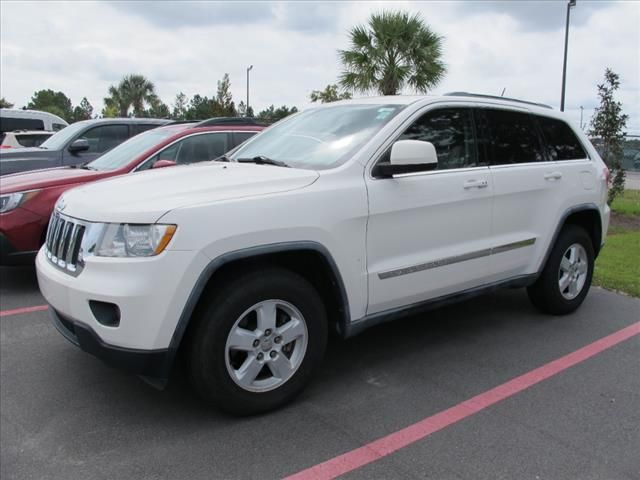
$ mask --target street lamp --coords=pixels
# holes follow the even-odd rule
[[[250,65],[246,70],[247,74],[247,87],[246,106],[246,112],[245,116],[249,117],[249,72],[252,70],[253,66],[254,65]]]
[[[562,82],[561,103],[560,110],[564,111],[565,96],[566,74],[567,59],[568,39],[569,26],[570,16],[570,8],[576,5],[576,0],[569,0],[567,4],[566,24],[565,33],[564,57],[563,68]]]

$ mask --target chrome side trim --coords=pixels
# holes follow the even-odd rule
[[[422,264],[412,266],[380,273],[377,276],[382,280],[392,278],[431,269],[445,266],[470,260],[501,253],[512,250],[529,246],[534,244],[537,239],[534,238],[523,240],[490,248],[444,258]]]
[[[448,257],[430,262],[385,272],[379,273],[378,275],[380,279],[386,279],[418,272],[470,260],[491,255],[491,249],[485,249],[465,254]]]
[[[515,249],[521,248],[535,244],[536,239],[534,238],[524,240],[515,242],[498,246],[491,249],[491,255]]]

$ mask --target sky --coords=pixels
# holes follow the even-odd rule
[[[48,88],[65,92],[76,106],[85,95],[98,113],[109,88],[128,73],[141,73],[154,82],[159,97],[171,106],[177,93],[215,95],[217,81],[229,72],[235,102],[246,101],[246,68],[253,65],[250,75],[250,103],[256,112],[272,104],[308,107],[310,92],[336,82],[342,69],[336,52],[349,46],[348,30],[354,25],[365,24],[370,14],[384,10],[402,10],[421,14],[425,22],[443,39],[443,58],[449,72],[431,94],[460,91],[500,95],[505,88],[505,96],[540,102],[559,108],[560,101],[566,4],[564,0],[514,1],[444,1],[342,2],[265,1],[257,2],[87,1],[49,2],[1,0],[0,5],[0,95],[20,107],[27,104],[34,91]],[[596,87],[608,66],[620,75],[621,86],[618,97],[629,117],[627,133],[640,135],[640,1],[609,1],[579,0],[571,12],[565,109],[576,124],[580,122],[580,105],[584,108],[583,124],[588,122],[598,102]]]

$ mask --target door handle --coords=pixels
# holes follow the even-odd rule
[[[479,188],[485,188],[488,186],[488,182],[485,180],[474,180],[476,179],[465,181],[463,185],[464,189]]]
[[[557,180],[561,178],[562,176],[562,172],[558,171],[553,171],[555,172],[548,172],[544,174],[544,179],[547,180]]]

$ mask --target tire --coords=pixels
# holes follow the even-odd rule
[[[227,412],[239,415],[257,414],[277,408],[289,402],[305,387],[323,358],[327,341],[327,320],[323,302],[315,289],[306,279],[290,271],[278,268],[270,268],[244,274],[236,278],[206,299],[194,318],[195,326],[191,333],[188,355],[188,369],[191,383],[202,398]],[[275,328],[266,328],[276,322]]]
[[[534,306],[542,312],[554,315],[564,315],[573,312],[581,305],[589,290],[592,278],[595,258],[593,246],[590,236],[582,227],[570,224],[565,226],[558,237],[540,276],[534,284],[527,289],[528,295]],[[576,260],[573,265],[570,256],[576,254]],[[572,275],[576,278],[575,282],[572,281]]]

